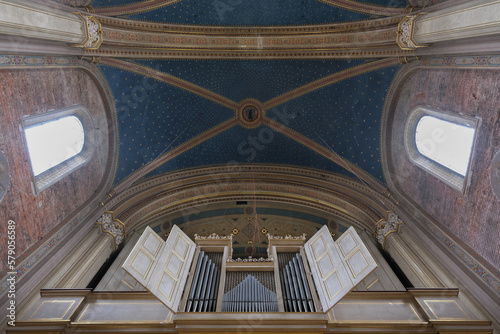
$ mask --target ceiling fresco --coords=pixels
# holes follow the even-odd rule
[[[122,62],[137,72],[105,65],[99,66],[110,83],[116,102],[120,137],[120,151],[115,185],[162,155],[180,147],[181,151],[145,174],[152,176],[181,169],[217,164],[250,163],[285,164],[320,169],[355,177],[344,163],[336,164],[331,161],[331,156],[339,156],[369,173],[381,182],[385,184],[380,159],[380,123],[385,96],[393,77],[398,69],[398,65],[363,71],[358,75],[356,69],[377,64],[377,60],[316,60],[236,61],[230,60],[210,61],[195,61],[142,60],[134,62]],[[237,121],[238,104],[250,98],[264,106],[260,112],[277,125],[274,129],[263,123],[248,127]],[[172,85],[137,73],[150,68],[161,74],[167,74]],[[319,154],[315,147],[326,148],[326,153]],[[221,125],[220,131],[207,132]],[[135,63],[146,66],[137,70]],[[182,88],[178,85],[192,85]]]

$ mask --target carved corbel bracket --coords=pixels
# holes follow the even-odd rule
[[[101,226],[102,233],[108,233],[113,237],[115,245],[115,250],[119,248],[117,247],[125,240],[126,236],[126,232],[125,225],[119,220],[114,217],[114,212],[110,211],[106,211],[101,217],[97,219],[96,224]]]
[[[101,24],[95,17],[87,15],[77,12],[76,14],[80,16],[85,22],[86,31],[87,37],[86,41],[82,44],[78,45],[70,45],[74,47],[79,47],[85,49],[98,49],[103,42],[103,34]]]
[[[400,225],[404,224],[402,220],[398,216],[398,215],[391,211],[387,211],[385,219],[382,219],[377,222],[375,230],[374,235],[377,240],[382,246],[383,249],[385,249],[385,243],[388,236],[392,233],[397,233]]]
[[[398,26],[397,36],[396,41],[402,50],[414,50],[420,47],[426,47],[429,45],[419,45],[414,39],[415,23],[420,16],[425,13],[418,13],[420,14],[406,16],[402,19]]]

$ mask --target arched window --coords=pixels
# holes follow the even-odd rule
[[[456,189],[465,192],[467,184],[468,173],[478,121],[477,119],[418,107],[410,114],[405,131],[405,144],[407,152],[411,161]]]
[[[30,158],[34,180],[33,184],[34,193],[37,194],[87,163],[92,156],[94,143],[92,119],[89,113],[83,106],[76,105],[71,107],[48,112],[43,114],[25,117],[22,121],[28,151]]]

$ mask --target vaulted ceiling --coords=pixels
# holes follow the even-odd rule
[[[378,59],[292,60],[208,60],[198,59],[182,60],[123,59],[99,64],[110,85],[117,106],[120,146],[115,186],[126,179],[137,179],[188,168],[219,164],[252,163],[280,164],[309,167],[346,175],[355,178],[359,171],[366,171],[376,180],[385,184],[381,161],[381,120],[385,98],[393,78],[399,67],[397,60],[387,61]],[[348,6],[335,6],[326,1],[307,0],[301,1],[268,0],[248,1],[225,0],[207,1],[186,0],[165,2],[143,12],[137,9],[151,2],[135,3],[129,1],[95,0],[93,5],[99,13],[107,6],[114,9],[135,6],[135,12],[120,17],[137,20],[196,25],[273,26],[336,23],[374,18],[379,16],[357,12],[352,9],[367,4],[379,8],[383,6],[404,7],[407,3],[403,0],[362,2],[344,1]]]

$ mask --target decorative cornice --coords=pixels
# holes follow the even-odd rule
[[[103,27],[103,35],[108,45],[115,44],[121,46],[141,46],[149,48],[172,49],[180,49],[184,50],[195,49],[210,49],[222,51],[235,51],[250,50],[259,51],[299,49],[308,50],[340,48],[369,47],[394,44],[393,38],[396,27],[380,27],[376,30],[366,31],[327,33],[316,34],[276,35],[255,36],[251,35],[240,36],[234,35],[214,35],[170,33],[145,31],[137,31],[121,28]]]
[[[375,231],[374,235],[378,242],[382,245],[383,249],[385,249],[385,243],[388,236],[392,233],[397,233],[400,225],[404,224],[402,220],[393,212],[387,210],[385,219],[381,219],[381,220],[377,222]]]
[[[377,19],[337,23],[330,24],[286,26],[221,26],[199,25],[191,25],[153,22],[133,20],[113,17],[95,15],[104,26],[137,31],[142,31],[157,32],[173,34],[178,33],[186,36],[193,35],[241,36],[262,36],[266,35],[281,36],[287,36],[301,34],[315,35],[318,34],[328,34],[351,31],[369,31],[386,27],[395,26],[400,22],[403,15],[399,15]]]
[[[399,24],[398,26],[397,37],[396,41],[402,50],[414,50],[420,47],[427,47],[427,45],[420,45],[413,39],[415,28],[415,24],[417,20],[423,13],[420,13],[415,15],[405,16]]]
[[[100,226],[103,233],[108,233],[113,237],[115,246],[115,250],[118,249],[119,245],[125,240],[126,236],[126,229],[124,224],[119,220],[114,217],[114,212],[108,211],[98,218],[95,224]]]
[[[103,45],[97,50],[84,49],[84,55],[89,56],[112,57],[148,59],[235,59],[239,60],[244,59],[311,59],[345,59],[368,58],[377,58],[411,56],[415,54],[415,50],[403,50],[394,43],[390,43],[394,45],[383,46],[348,48],[328,48],[306,49],[291,48],[284,50],[223,50],[199,48],[191,49],[184,49],[170,48],[166,49],[158,48],[134,47],[122,47],[110,45]]]

